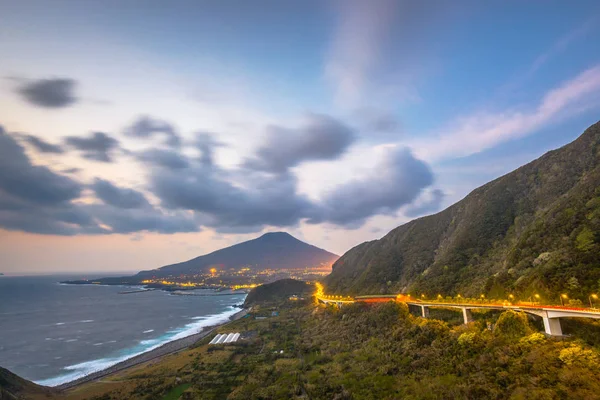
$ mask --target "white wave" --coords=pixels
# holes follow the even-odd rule
[[[145,333],[143,334],[148,333],[154,332],[154,329],[150,329],[142,332]]]
[[[64,322],[60,322],[53,324],[57,326],[64,325],[66,324]]]
[[[93,320],[82,320],[78,322],[82,323],[90,323],[95,321]]]
[[[92,345],[94,346],[99,346],[105,344],[101,342],[100,343],[96,343]]]
[[[114,357],[110,357],[79,363],[62,368],[70,372],[59,376],[34,382],[41,385],[53,387],[75,380],[90,374],[103,370],[128,359],[155,349],[169,342],[187,337],[200,332],[203,328],[225,322],[239,310],[228,310],[219,314],[208,315],[202,320],[188,324],[167,334],[155,339],[141,341],[139,346],[132,347],[121,352],[121,355]],[[106,342],[113,343],[117,341]]]
[[[69,339],[64,342],[68,343],[78,341],[78,339]]]

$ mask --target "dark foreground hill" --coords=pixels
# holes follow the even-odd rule
[[[600,289],[600,122],[585,131],[577,140],[557,150],[551,151],[534,161],[475,190],[462,200],[437,214],[414,220],[393,230],[381,239],[360,244],[343,255],[333,266],[333,272],[326,278],[327,290],[336,293],[424,293],[429,296],[459,294],[476,297],[483,293],[499,299],[511,292],[523,300],[536,293],[546,297],[545,301],[558,301],[560,292],[587,302],[588,295]]]
[[[311,296],[314,289],[313,285],[306,282],[293,279],[284,279],[259,286],[253,289],[248,295],[244,303],[244,308],[259,304],[278,302],[289,298],[290,296],[295,295],[299,297],[307,296]]]
[[[160,277],[184,274],[190,274],[206,271],[215,265],[221,268],[230,268],[249,267],[255,269],[273,268],[282,269],[294,269],[324,265],[331,265],[339,256],[301,241],[284,232],[265,233],[258,238],[244,242],[180,263],[165,266],[155,270],[143,271],[137,274],[134,278],[142,279],[153,276]]]
[[[35,384],[16,375],[5,369],[0,367],[0,400],[13,400],[25,398],[28,399],[35,399],[50,398],[58,392],[53,389],[40,386]]]

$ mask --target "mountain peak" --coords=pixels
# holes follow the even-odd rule
[[[280,231],[276,232],[269,232],[265,233],[258,238],[258,239],[267,238],[291,238],[297,240],[295,237],[290,234],[286,232]]]
[[[213,265],[219,265],[226,268],[236,268],[248,266],[258,269],[272,268],[283,269],[294,269],[319,266],[325,264],[329,264],[337,260],[338,256],[325,250],[321,249],[299,240],[286,232],[268,232],[257,238],[209,253],[184,262],[165,266],[157,270],[139,272],[138,277],[151,276],[161,276],[187,274],[191,274],[206,270]]]

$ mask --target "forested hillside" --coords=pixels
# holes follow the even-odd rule
[[[393,230],[379,240],[364,243],[350,250],[337,261],[326,281],[328,291],[342,294],[412,292],[431,296],[460,294],[477,297],[482,293],[499,299],[511,292],[523,300],[539,293],[547,302],[558,301],[558,293],[566,293],[572,299],[587,301],[588,295],[600,289],[600,171],[599,162],[600,122],[585,131],[577,140],[559,149],[549,152],[536,160],[475,190],[462,200],[439,213],[412,221]]]

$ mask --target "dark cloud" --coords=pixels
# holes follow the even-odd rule
[[[245,175],[245,186],[235,185],[228,181],[226,174],[217,168],[195,168],[182,173],[164,170],[155,172],[150,180],[154,192],[162,201],[163,206],[175,209],[186,209],[198,211],[204,216],[202,224],[219,229],[234,229],[252,227],[259,228],[264,225],[281,226],[291,226],[296,224],[309,213],[312,206],[309,200],[297,194],[295,178],[290,175],[280,176],[276,179],[265,179],[259,176]],[[242,229],[245,233],[248,229]]]
[[[439,189],[435,189],[428,193],[428,196],[415,204],[412,204],[404,210],[404,214],[408,217],[416,217],[421,216],[435,212],[440,210],[445,197],[445,193]]]
[[[110,233],[115,233],[126,234],[145,231],[166,234],[170,234],[182,232],[197,232],[200,230],[198,224],[194,218],[184,213],[179,212],[167,214],[153,208],[147,209],[127,209],[114,207],[103,205],[88,205],[83,207],[98,220],[104,224],[111,227]]]
[[[272,172],[281,173],[305,161],[324,160],[335,159],[342,155],[355,139],[355,134],[353,130],[339,121],[331,117],[323,115],[311,114],[302,128],[296,129],[290,129],[278,126],[272,126],[268,128],[266,144],[258,149],[255,157],[247,162],[246,166],[250,168]]]
[[[157,135],[164,135],[166,138],[166,144],[172,147],[179,147],[181,143],[180,137],[173,125],[167,122],[149,117],[150,116],[141,116],[130,126],[124,130],[126,136],[141,138],[148,138]]]
[[[143,194],[133,189],[125,188],[121,188],[116,186],[110,182],[102,179],[97,178],[91,186],[97,197],[105,203],[105,204],[120,208],[129,209],[150,207],[149,202]]]
[[[77,233],[78,228],[72,225],[77,224],[89,227],[93,224],[92,218],[74,208],[71,201],[79,197],[83,187],[80,183],[62,175],[54,173],[46,167],[32,165],[23,148],[17,141],[0,127],[0,227],[11,230],[17,230],[35,233],[69,235]]]
[[[49,143],[42,139],[36,136],[32,135],[23,135],[23,139],[29,144],[35,148],[38,152],[45,153],[49,153],[60,154],[64,153],[64,149],[60,145],[54,144]]]
[[[206,133],[197,133],[195,145],[200,152],[200,163],[205,166],[209,166],[213,165],[214,161],[214,152],[215,148],[219,147],[223,147],[226,145],[221,142],[214,139],[213,135]]]
[[[36,204],[55,204],[69,201],[79,197],[83,185],[65,176],[57,174],[45,167],[32,165],[25,153],[24,148],[20,145],[0,127],[0,188],[5,194]]]
[[[234,173],[222,171],[215,165],[187,169],[183,172],[162,169],[154,171],[151,176],[151,189],[166,208],[198,211],[202,217],[201,223],[223,233],[242,233],[257,232],[267,226],[288,227],[294,226],[303,220],[313,223],[327,222],[348,227],[359,227],[371,216],[379,214],[391,214],[415,200],[422,190],[433,183],[433,175],[427,164],[415,158],[408,149],[393,149],[388,151],[383,161],[373,173],[361,179],[356,179],[340,186],[327,193],[320,202],[313,201],[298,193],[296,177],[290,173],[272,174],[243,169]]]
[[[75,180],[54,172],[45,167],[32,165],[22,146],[0,126],[0,228],[10,230],[41,234],[64,235],[125,233],[148,231],[163,233],[188,232],[199,231],[198,224],[192,214],[179,212],[165,213],[153,207],[142,194],[132,189],[120,188],[109,182],[97,179],[91,187],[105,204],[88,205],[73,201],[79,198],[84,186]]]
[[[151,149],[137,154],[136,156],[140,161],[162,167],[172,169],[182,169],[190,166],[188,159],[184,155],[174,151],[159,149]]]
[[[416,199],[423,189],[433,184],[433,175],[428,165],[424,162],[415,158],[408,148],[400,148],[388,151],[383,161],[372,174],[364,178],[351,181],[335,188],[324,196],[319,213],[316,217],[309,219],[310,223],[328,222],[340,225],[355,227],[362,225],[367,218],[377,214],[390,214],[396,211],[402,206],[409,204]]]
[[[103,162],[113,162],[113,155],[114,151],[119,149],[119,141],[108,135],[102,132],[96,132],[87,137],[82,137],[70,136],[65,138],[65,142],[70,146],[82,152],[84,158],[91,160]]]
[[[40,80],[28,81],[18,88],[18,93],[28,102],[36,106],[48,108],[60,108],[67,107],[73,104],[77,101],[74,92],[76,85],[76,81],[69,79],[42,79]]]

